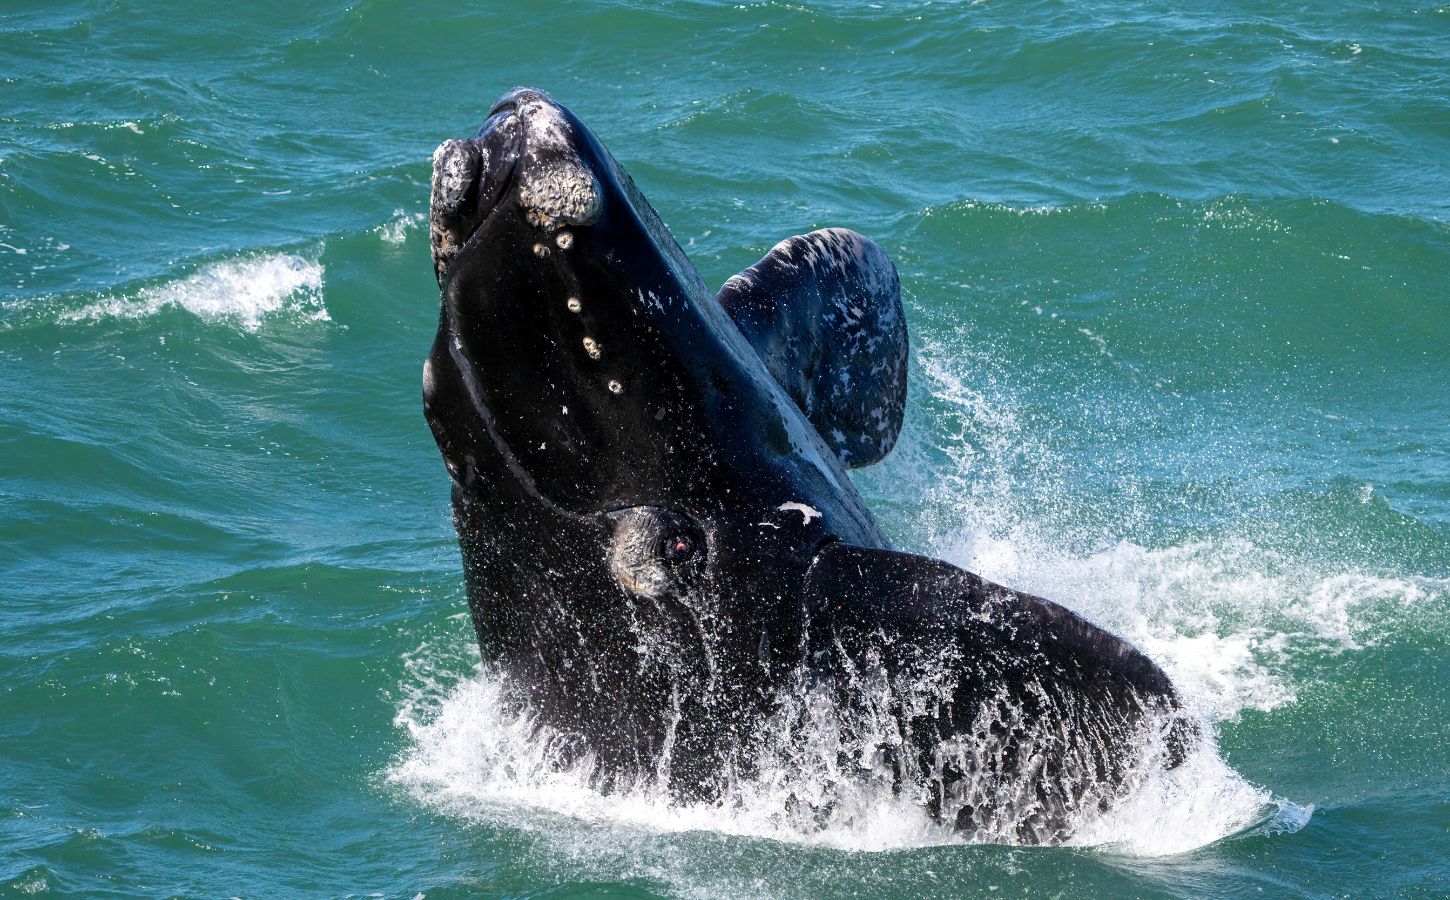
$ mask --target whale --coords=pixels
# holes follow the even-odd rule
[[[722,803],[784,746],[819,739],[821,715],[830,719],[841,777],[874,778],[968,840],[1045,844],[1066,841],[1086,818],[1110,808],[1152,771],[1180,765],[1198,731],[1165,673],[1137,648],[1055,602],[996,584],[950,563],[894,549],[847,474],[885,459],[898,439],[907,399],[909,340],[898,272],[881,246],[848,228],[827,228],[791,237],[712,292],[630,176],[580,118],[541,90],[519,87],[496,101],[473,137],[447,139],[434,152],[428,231],[441,302],[437,332],[423,369],[423,408],[447,472],[469,613],[484,661],[506,684],[503,702],[526,714],[557,765],[586,766],[593,788],[604,792],[649,786],[682,803]]]

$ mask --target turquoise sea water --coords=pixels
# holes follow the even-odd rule
[[[208,4],[20,0],[0,18],[0,895],[771,896],[1435,897],[1450,894],[1450,52],[1450,7],[1401,3],[1312,5],[1268,13],[1258,4],[1009,3],[743,4],[599,2],[530,7],[395,2]],[[894,808],[814,832],[790,831],[768,806],[678,810],[651,796],[605,798],[532,769],[527,738],[496,714],[467,619],[444,472],[421,416],[419,372],[437,317],[425,224],[430,152],[444,137],[471,134],[496,96],[524,82],[549,90],[591,125],[649,197],[714,286],[785,236],[828,224],[855,227],[888,247],[900,269],[914,345],[910,412],[900,447],[856,480],[895,542],[1062,601],[1134,641],[1166,668],[1212,731],[1195,764],[1063,848],[965,847]]]

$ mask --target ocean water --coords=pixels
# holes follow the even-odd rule
[[[1450,7],[1409,2],[1310,5],[1004,2],[424,4],[384,1],[217,4],[11,0],[0,19],[0,895],[100,896],[1169,897],[1450,896]],[[519,83],[541,86],[578,112],[630,172],[714,286],[785,236],[828,224],[854,227],[885,245],[899,267],[913,340],[910,408],[899,449],[855,480],[895,542],[1058,600],[1137,643],[1166,669],[1209,728],[1191,763],[1140,791],[1065,847],[966,846],[905,808],[867,796],[855,818],[805,830],[778,815],[767,790],[723,809],[678,807],[647,793],[605,797],[543,762],[525,723],[500,715],[469,627],[443,469],[421,415],[419,375],[438,309],[425,221],[432,147],[475,129],[496,97]]]

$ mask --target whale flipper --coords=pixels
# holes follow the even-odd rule
[[[837,542],[821,550],[806,575],[806,603],[810,619],[809,653],[818,671],[851,673],[836,684],[843,702],[870,709],[887,702],[905,710],[901,765],[926,792],[934,813],[977,839],[1051,843],[1066,837],[1078,816],[1110,804],[1135,780],[1134,764],[1155,754],[1169,768],[1181,762],[1195,733],[1165,673],[1134,647],[1053,602],[1007,589],[940,560]],[[1011,822],[1008,834],[993,831]]]
[[[875,463],[889,454],[899,434],[906,397],[908,340],[897,272],[884,251],[870,239],[844,228],[827,228],[783,240],[754,265],[726,281],[717,298],[776,378],[846,467],[859,467]]]

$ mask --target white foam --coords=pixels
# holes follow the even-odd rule
[[[1040,537],[1020,530],[997,538],[982,531],[965,531],[935,548],[940,556],[989,579],[1053,599],[1135,644],[1166,669],[1197,712],[1215,721],[1231,719],[1245,709],[1270,710],[1294,699],[1294,689],[1280,671],[1288,643],[1325,632],[1350,598],[1323,589],[1317,592],[1325,602],[1307,605],[1284,601],[1292,595],[1289,580],[1243,564],[1260,553],[1245,541],[1199,542],[1155,550],[1125,542],[1082,558],[1040,543]],[[1285,613],[1298,610],[1298,622]]]
[[[207,321],[235,322],[250,330],[257,330],[268,316],[285,313],[309,320],[326,321],[330,319],[323,302],[324,268],[318,260],[291,253],[276,253],[214,262],[181,279],[141,289],[132,296],[108,296],[61,316],[64,321],[80,321],[113,318],[146,318],[170,308],[181,308]]]
[[[1164,856],[1187,852],[1255,826],[1275,821],[1284,830],[1296,830],[1307,822],[1312,809],[1276,799],[1267,791],[1249,784],[1223,760],[1211,742],[1205,741],[1183,763],[1171,770],[1155,769],[1141,786],[1100,818],[1088,822],[1068,841],[1069,845],[1092,847],[1133,856]]]
[[[880,738],[854,721],[847,726],[825,692],[789,698],[782,721],[762,722],[758,773],[749,778],[732,780],[721,802],[677,803],[652,778],[605,794],[595,788],[593,758],[566,760],[561,742],[526,711],[510,712],[504,700],[506,679],[481,667],[455,681],[432,658],[457,658],[458,651],[425,644],[407,658],[409,677],[395,722],[409,734],[409,744],[386,775],[417,801],[447,815],[559,837],[561,819],[637,836],[703,832],[860,852],[898,850],[961,843],[962,837],[894,788],[891,768],[858,752]],[[1155,764],[1144,765],[1138,784],[1103,817],[1086,816],[1071,843],[1140,856],[1184,852],[1262,822],[1274,808],[1296,810],[1240,778],[1220,758],[1207,731],[1183,765],[1167,773]],[[1011,830],[993,834],[994,842],[1012,842]],[[1144,755],[1153,757],[1152,737],[1145,738]],[[673,879],[689,879],[689,871],[676,871]],[[792,735],[774,743],[769,735]],[[593,832],[580,840],[598,840]]]
[[[1286,665],[1296,653],[1352,651],[1378,638],[1382,617],[1375,612],[1394,605],[1413,607],[1433,596],[1450,595],[1450,582],[1416,577],[1390,577],[1297,559],[1233,534],[1197,539],[1166,547],[1146,547],[1125,540],[1083,551],[1060,522],[1073,519],[1073,496],[1054,448],[1018,419],[1009,391],[998,392],[988,359],[963,360],[957,348],[927,342],[919,358],[931,392],[959,422],[949,431],[959,437],[939,448],[954,463],[944,472],[933,473],[935,514],[929,552],[1000,583],[1053,599],[1136,644],[1165,668],[1194,710],[1211,721],[1231,720],[1247,709],[1269,710],[1294,701],[1297,692]],[[1026,509],[1020,497],[1026,486],[1057,504],[1049,517]]]
[[[412,683],[395,721],[410,735],[411,744],[388,772],[388,778],[428,806],[467,820],[497,822],[528,829],[547,828],[558,814],[586,823],[604,823],[655,834],[705,831],[853,850],[884,850],[954,843],[957,839],[948,828],[931,821],[919,806],[869,782],[854,796],[831,795],[837,805],[822,828],[811,810],[791,811],[800,799],[823,800],[830,787],[814,772],[771,769],[757,781],[734,786],[724,803],[676,803],[650,782],[605,794],[593,788],[594,764],[592,758],[561,764],[555,741],[526,713],[508,713],[503,700],[504,678],[480,668],[450,687],[434,671]],[[835,747],[820,746],[821,760],[835,764]],[[433,652],[425,645],[412,658]]]
[[[403,208],[396,208],[393,212],[393,219],[374,228],[380,239],[385,242],[395,246],[400,246],[407,240],[408,234],[423,225],[427,220],[427,214],[423,212],[407,213]]]

